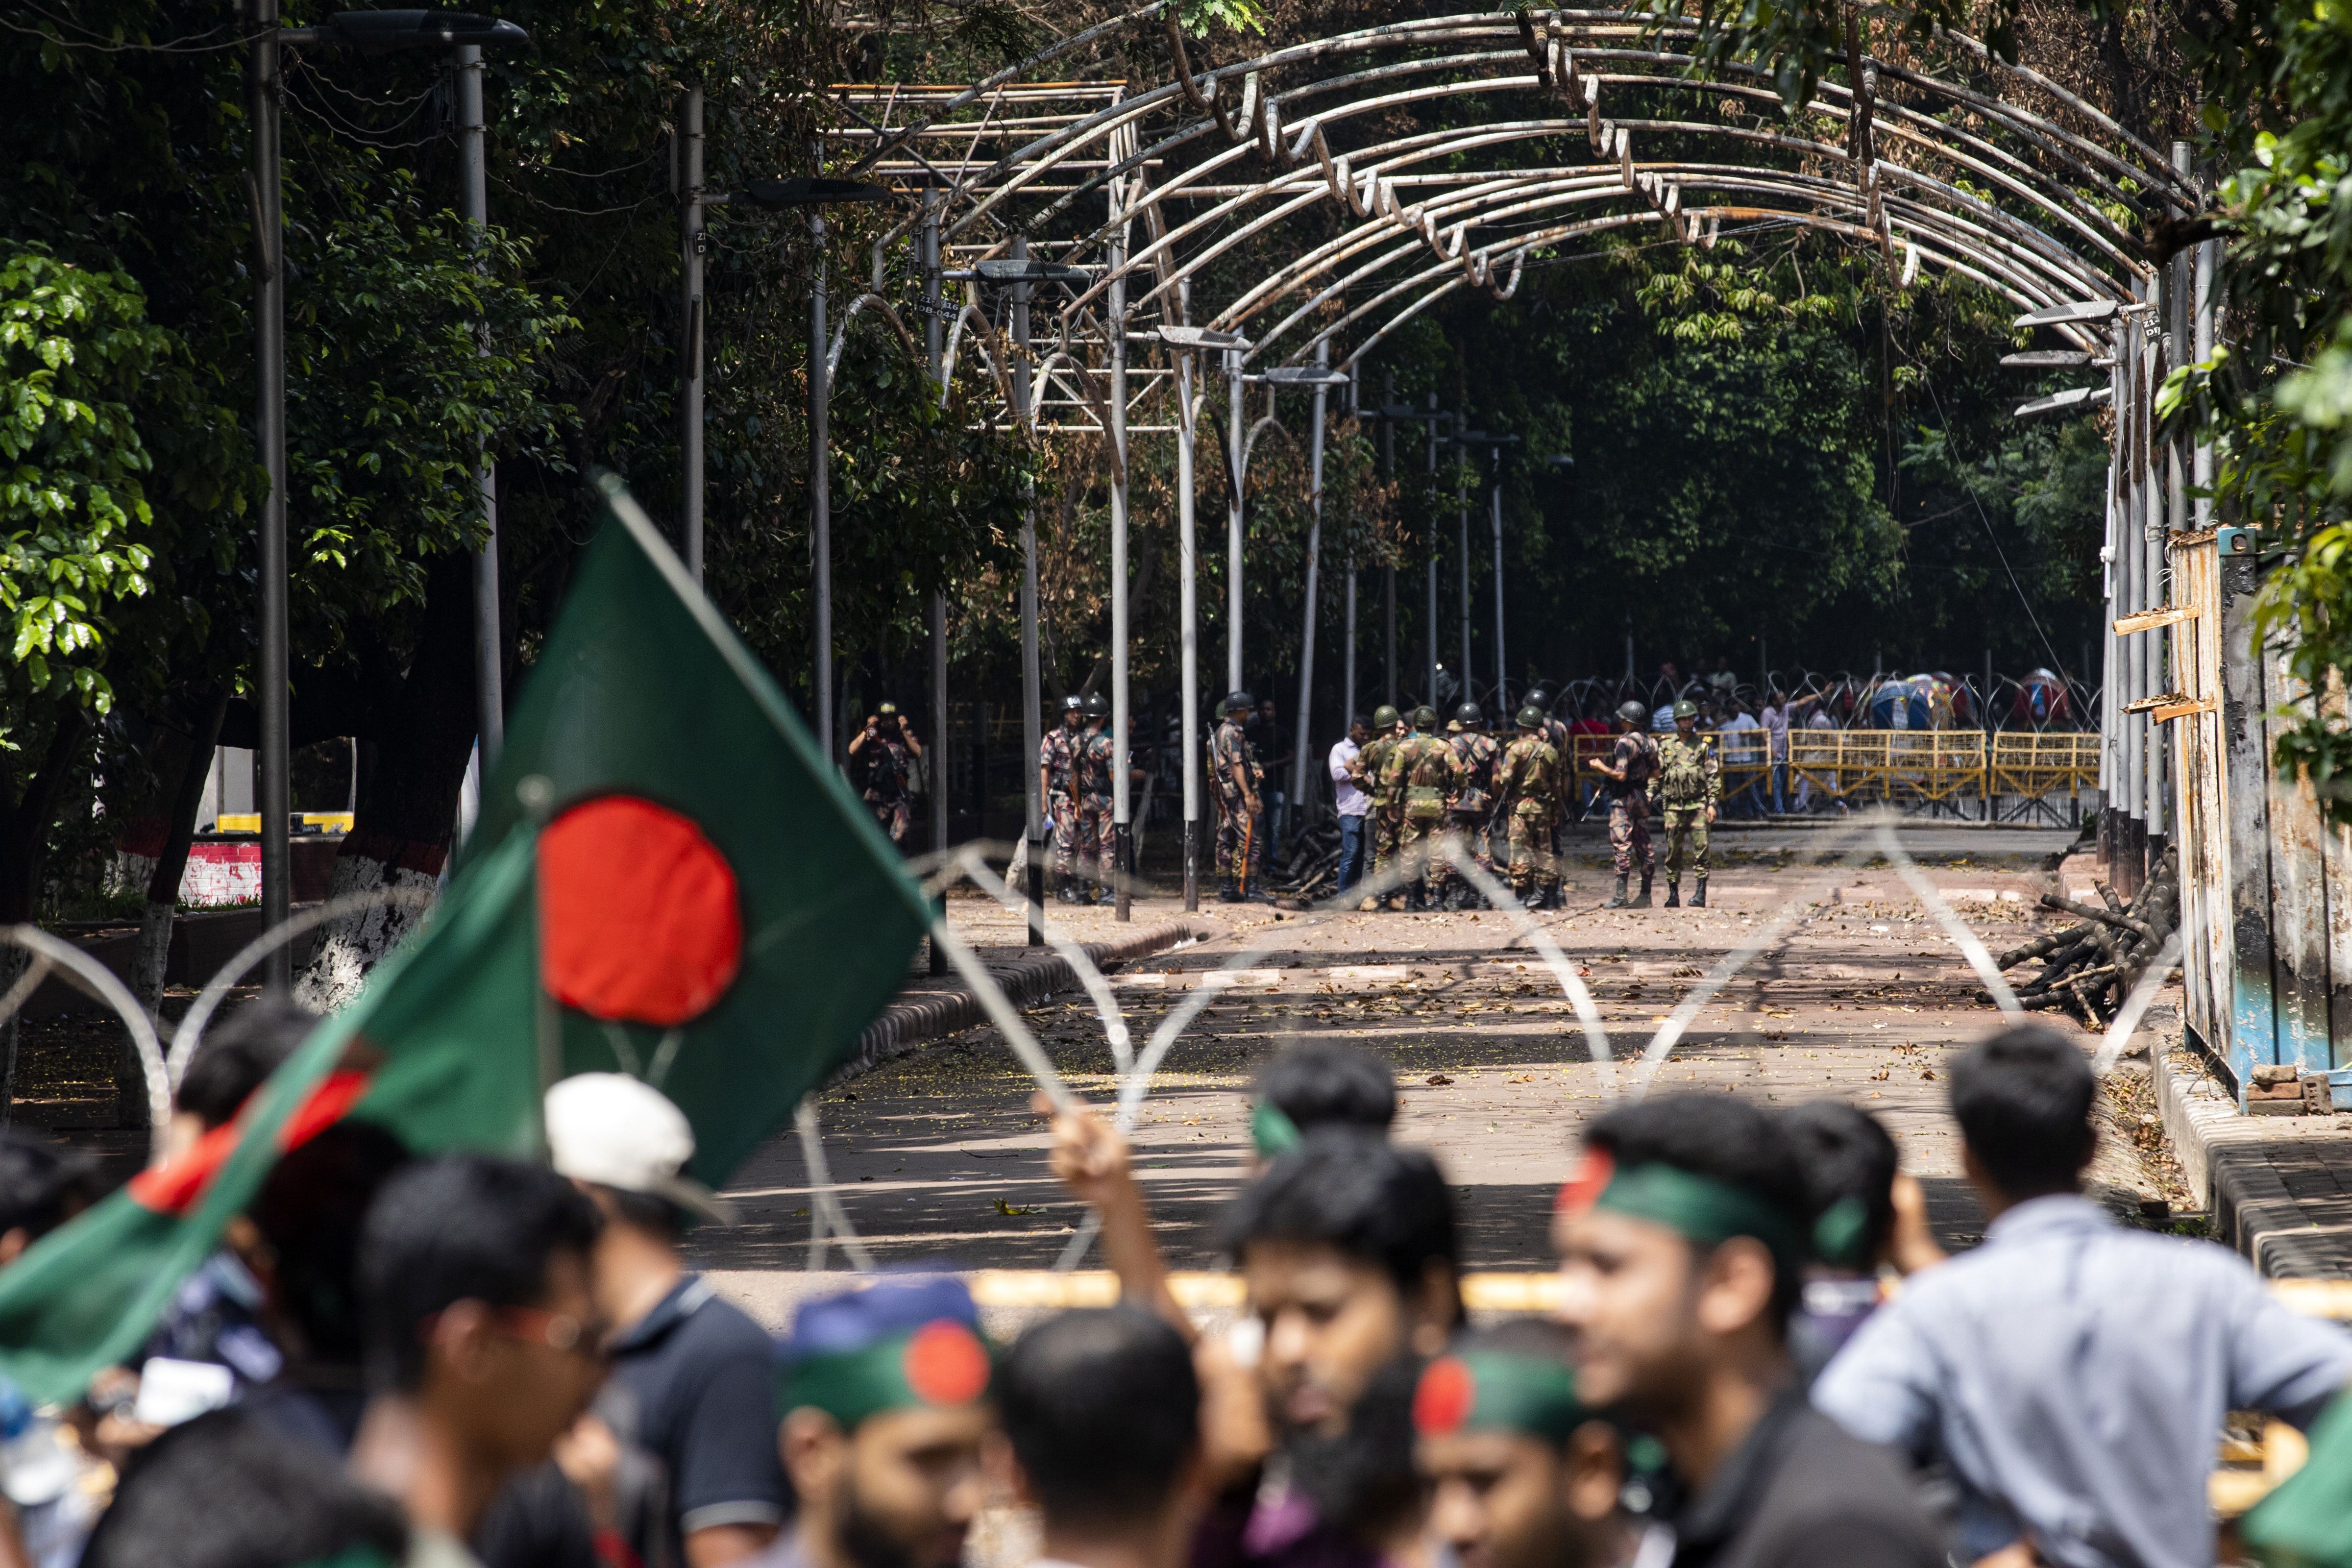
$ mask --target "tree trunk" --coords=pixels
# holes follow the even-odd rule
[[[77,703],[59,710],[39,769],[0,813],[0,926],[29,922],[33,918],[40,890],[49,831],[65,786],[90,730],[90,715]],[[17,1015],[0,1026],[0,1085],[5,1087],[12,1112],[19,1035]],[[147,1117],[143,1088],[135,1099],[120,1103],[121,1125],[142,1126]],[[27,957],[22,948],[6,947],[0,974],[10,986],[22,973]],[[13,769],[5,769],[0,779],[14,790]],[[122,1074],[118,1068],[119,1102]]]
[[[436,556],[430,564],[425,616],[414,655],[388,717],[373,735],[375,763],[362,777],[354,827],[340,847],[329,897],[390,888],[430,889],[436,885],[450,851],[460,788],[478,728],[472,638],[472,563],[469,556]],[[322,929],[317,949],[297,989],[300,1001],[323,1012],[340,1007],[354,996],[368,974],[422,916],[420,908],[384,905],[331,921]]]
[[[230,696],[226,686],[204,698],[170,796],[163,840],[149,881],[132,968],[133,992],[151,1016],[158,1013],[164,984],[178,897],[193,840],[195,822]]]

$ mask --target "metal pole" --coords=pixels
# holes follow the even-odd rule
[[[931,687],[930,746],[929,775],[932,850],[938,852],[946,848],[950,830],[946,784],[949,752],[947,599],[943,585],[929,595]],[[927,362],[932,380],[944,384],[940,311],[940,269],[939,207],[932,193],[926,191],[921,240]],[[948,956],[936,936],[929,943],[929,973],[936,976],[948,973]]]
[[[481,773],[486,782],[503,743],[502,658],[498,549],[498,514],[495,463],[485,451],[478,459],[477,475],[485,534],[474,562],[475,647],[478,739]],[[487,235],[486,142],[482,59],[478,46],[461,46],[455,50],[460,153],[462,216],[469,226],[469,239],[478,248]],[[479,350],[487,357],[486,338]]]
[[[1180,725],[1182,778],[1182,879],[1184,908],[1188,913],[1198,910],[1197,845],[1200,808],[1199,715],[1194,469],[1197,409],[1193,400],[1193,358],[1189,350],[1176,353],[1180,623]],[[1190,278],[1179,279],[1179,322],[1189,325]]]
[[[278,0],[257,0],[250,79],[254,201],[257,219],[255,318],[257,372],[256,438],[268,487],[256,522],[261,598],[258,659],[260,842],[264,927],[274,928],[288,919],[290,905],[289,658],[283,227],[280,180],[280,56],[277,36]],[[281,944],[264,962],[265,988],[282,994],[291,986],[290,944]]]
[[[1114,893],[1115,918],[1122,922],[1129,920],[1132,833],[1128,723],[1130,708],[1129,658],[1129,620],[1128,550],[1129,502],[1127,418],[1128,377],[1125,227],[1107,248],[1110,277],[1107,310],[1109,348],[1110,440],[1114,465],[1111,489],[1111,577],[1113,830],[1112,866],[1118,875]],[[1119,221],[1124,205],[1122,184],[1114,181],[1110,195],[1113,221]]]
[[[2210,361],[2216,346],[2215,290],[2221,247],[2219,239],[2199,243],[2195,250],[2193,282],[2193,351],[2199,363]],[[2192,482],[2200,490],[2210,490],[2214,478],[2214,453],[2209,442],[2200,438],[2192,450]],[[2202,494],[2194,500],[2194,527],[2200,531],[2212,526],[2212,499]]]
[[[1027,945],[1042,946],[1045,837],[1037,771],[1042,746],[1041,724],[1042,688],[1039,658],[1037,559],[1034,486],[1026,485],[1022,529],[1023,573],[1019,597],[1024,705],[1022,778],[1025,809],[1025,884],[1032,917],[1027,923]],[[1012,375],[1018,420],[1024,434],[1030,434],[1030,284],[1014,283],[1011,296],[1012,326],[1016,347]],[[1025,261],[1028,253],[1025,235],[1016,233],[1012,241],[1012,258]]]
[[[1502,498],[1499,465],[1501,447],[1492,448],[1494,481],[1492,488],[1492,524],[1494,552],[1496,641],[1497,679],[1496,701],[1498,713],[1508,713],[1509,706],[1505,635],[1505,575],[1503,553],[1503,528]]]
[[[1457,464],[1458,580],[1460,608],[1461,657],[1460,674],[1463,701],[1474,700],[1472,679],[1472,563],[1467,541],[1468,495],[1465,464]],[[1457,441],[1462,426],[1457,422]]]
[[[1427,464],[1432,520],[1429,536],[1425,542],[1428,552],[1426,565],[1426,628],[1427,667],[1424,703],[1433,709],[1438,701],[1437,683],[1439,635],[1438,617],[1438,549],[1434,531],[1434,483],[1437,468],[1438,416],[1436,412],[1437,395],[1433,391],[1429,395]]]
[[[1392,559],[1382,567],[1385,605],[1385,701],[1391,707],[1397,705],[1398,688],[1396,566]],[[1394,397],[1392,370],[1384,368],[1382,377],[1381,440],[1381,476],[1384,482],[1394,481],[1394,422],[1387,416]]]
[[[835,732],[830,561],[830,517],[828,330],[826,299],[826,225],[821,210],[811,209],[809,226],[812,247],[808,380],[809,480],[812,511],[811,542],[814,602],[814,655],[813,679],[817,731],[828,763],[838,759],[838,738]]]
[[[682,356],[681,436],[682,458],[682,542],[686,569],[698,586],[704,580],[704,290],[705,214],[703,199],[704,170],[704,92],[698,85],[685,91],[680,118],[681,169]]]
[[[1319,591],[1319,546],[1328,387],[1318,383],[1313,394],[1313,426],[1310,439],[1310,525],[1307,551],[1298,704],[1294,732],[1293,776],[1286,816],[1292,822],[1304,818],[1311,720],[1311,696]],[[1318,369],[1328,369],[1328,342],[1317,343]]]
[[[1343,686],[1343,709],[1341,716],[1343,731],[1350,724],[1357,711],[1357,683],[1358,574],[1351,555],[1346,575],[1344,628],[1347,651]]]
[[[1225,353],[1229,386],[1229,467],[1227,623],[1227,692],[1243,689],[1243,572],[1244,465],[1245,461],[1243,358],[1238,349]]]

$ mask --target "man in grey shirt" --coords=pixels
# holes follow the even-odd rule
[[[2081,1193],[2081,1173],[2092,1152],[2095,1079],[2078,1046],[2047,1028],[2024,1026],[1992,1037],[1952,1064],[1950,1099],[1964,1138],[1964,1166],[1991,1221],[1982,1246],[1911,1278],[1901,1296],[1867,1321],[1813,1385],[1813,1404],[1858,1436],[1946,1462],[1961,1484],[1958,1556],[2086,1568],[2210,1568],[2216,1548],[2206,1493],[2223,1417],[2231,1409],[2265,1410],[2302,1426],[2352,1377],[2352,1335],[2281,1307],[2244,1260],[2217,1246],[2125,1229]]]

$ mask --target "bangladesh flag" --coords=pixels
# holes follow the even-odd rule
[[[568,599],[509,720],[506,748],[484,791],[484,809],[444,899],[414,939],[380,966],[354,1004],[328,1020],[230,1124],[173,1164],[151,1170],[0,1271],[0,1371],[37,1402],[77,1397],[96,1370],[135,1353],[174,1290],[258,1190],[277,1157],[346,1115],[381,1123],[421,1152],[461,1147],[528,1157],[540,1150],[539,1100],[546,1082],[583,1070],[625,1070],[663,1089],[690,1118],[698,1143],[693,1175],[716,1185],[839,1064],[898,984],[929,918],[918,886],[756,660],[705,600],[618,479],[597,476],[610,518],[583,556]]]

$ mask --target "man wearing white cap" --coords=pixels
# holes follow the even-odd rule
[[[601,1312],[614,1324],[612,1371],[594,1409],[624,1444],[652,1464],[624,1464],[614,1528],[642,1563],[709,1568],[751,1557],[773,1539],[785,1516],[787,1492],[776,1450],[770,1389],[773,1352],[765,1331],[684,1267],[678,1242],[692,1216],[733,1224],[730,1207],[682,1173],[694,1153],[693,1133],[684,1114],[659,1092],[628,1075],[593,1072],[562,1079],[545,1097],[545,1123],[551,1164],[590,1195],[605,1218],[593,1259],[593,1286]]]

